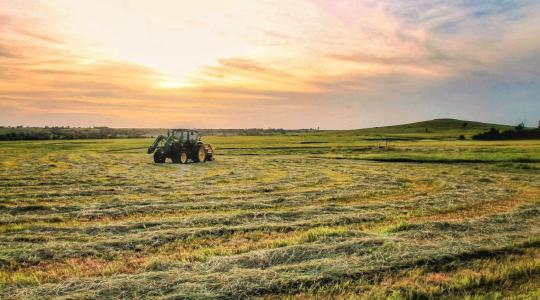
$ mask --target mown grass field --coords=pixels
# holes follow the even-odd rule
[[[93,299],[116,298],[382,298],[540,298],[540,141],[480,142],[435,139],[390,141],[387,148],[379,148],[372,138],[344,132],[314,134],[242,137],[209,137],[205,140],[216,144],[220,153],[216,161],[202,164],[153,164],[151,156],[144,154],[150,139],[0,142],[0,299],[87,298]]]

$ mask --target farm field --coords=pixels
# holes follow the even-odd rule
[[[204,139],[218,147],[218,156],[215,162],[155,165],[146,151],[151,139],[36,141],[0,142],[0,299],[76,298],[96,299],[113,298],[284,298],[295,299],[318,298],[404,298],[540,298],[540,141],[508,141],[496,142],[458,141],[413,133],[418,139],[390,140],[387,144],[360,133],[322,132],[312,134],[257,136],[211,136]]]

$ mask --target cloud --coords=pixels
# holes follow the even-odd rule
[[[9,58],[16,58],[17,56],[13,51],[4,46],[0,44],[0,57]]]

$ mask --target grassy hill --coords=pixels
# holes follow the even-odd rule
[[[485,123],[472,121],[452,119],[435,119],[433,120],[425,121],[399,125],[378,127],[354,130],[350,131],[354,135],[376,136],[382,138],[395,138],[418,139],[455,139],[462,135],[468,138],[477,133],[486,131],[493,127],[502,130],[507,130],[513,128],[513,126],[506,125]]]

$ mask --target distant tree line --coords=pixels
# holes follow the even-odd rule
[[[500,131],[499,129],[493,128],[485,132],[474,135],[472,138],[476,140],[508,140],[531,139],[540,139],[540,128],[534,129],[526,129],[524,123],[521,123],[514,128],[510,130]]]
[[[151,128],[120,128],[98,127],[85,128],[64,126],[44,127],[3,126],[0,126],[0,140],[54,140],[77,139],[100,139],[123,138],[136,138],[153,137],[158,135],[167,133],[167,129]],[[319,131],[315,128],[291,130],[279,128],[247,128],[243,129],[197,129],[201,134],[206,136],[213,135],[243,135],[247,136],[264,135],[277,135],[301,133]]]
[[[144,137],[144,131],[137,129],[119,129],[104,127],[81,128],[59,127],[27,127],[18,126],[14,127],[0,127],[0,140],[53,140],[76,139],[96,139],[119,138],[135,138]]]

